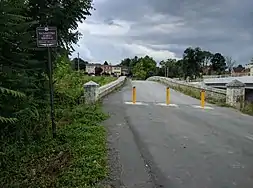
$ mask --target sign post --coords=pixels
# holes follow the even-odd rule
[[[50,97],[50,101],[51,111],[50,115],[51,115],[52,128],[52,132],[54,139],[56,136],[56,125],[54,119],[54,97],[53,78],[53,70],[51,58],[51,48],[53,47],[57,47],[57,28],[55,27],[49,27],[45,26],[47,27],[39,27],[36,29],[37,39],[37,46],[39,47],[43,47],[48,49],[48,59],[49,75],[48,73],[49,79]]]

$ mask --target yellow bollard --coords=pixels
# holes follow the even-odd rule
[[[132,101],[134,105],[136,102],[136,87],[134,85],[132,92]]]
[[[201,107],[204,108],[205,104],[205,90],[203,88],[201,91]]]
[[[169,105],[170,101],[170,88],[168,86],[166,89],[166,105]]]

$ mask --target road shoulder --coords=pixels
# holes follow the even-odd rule
[[[125,87],[118,92],[110,95],[104,99],[103,105],[104,111],[110,115],[110,118],[106,120],[103,124],[107,130],[108,159],[109,169],[109,176],[106,182],[107,186],[109,184],[111,187],[120,188],[126,187],[131,188],[139,188],[143,187],[148,188],[154,187],[153,186],[151,179],[143,159],[137,145],[136,145],[134,137],[127,122],[125,118],[125,110],[123,106],[122,96],[121,91],[127,88]]]

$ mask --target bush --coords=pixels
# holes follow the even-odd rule
[[[55,85],[55,107],[57,130],[57,135],[56,140],[52,138],[50,129],[47,128],[42,137],[29,142],[6,142],[1,144],[0,161],[0,187],[48,187],[52,188],[57,187],[87,187],[92,186],[105,177],[107,173],[106,162],[106,137],[104,127],[100,125],[101,121],[105,120],[108,116],[103,113],[101,109],[101,104],[91,105],[87,106],[83,104],[78,104],[78,100],[83,91],[82,84],[91,80],[103,85],[115,79],[108,77],[92,77],[86,76],[81,72],[72,71],[68,58],[62,57],[57,60],[57,66],[54,76],[56,80]],[[48,108],[44,112],[48,117]]]
[[[245,114],[253,115],[253,103],[252,102],[250,103],[251,102],[246,102],[243,109],[242,108],[242,112],[247,113]]]

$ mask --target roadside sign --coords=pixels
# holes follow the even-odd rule
[[[40,47],[57,47],[57,28],[55,27],[38,27],[36,28],[37,38],[37,46]]]
[[[37,40],[37,46],[40,47],[46,47],[48,52],[48,59],[49,73],[48,71],[49,79],[50,97],[51,115],[50,113],[52,124],[52,130],[53,138],[57,137],[56,136],[56,126],[54,118],[54,95],[53,78],[52,69],[53,71],[51,56],[51,48],[53,47],[57,47],[57,28],[55,27],[38,27],[36,28]]]

